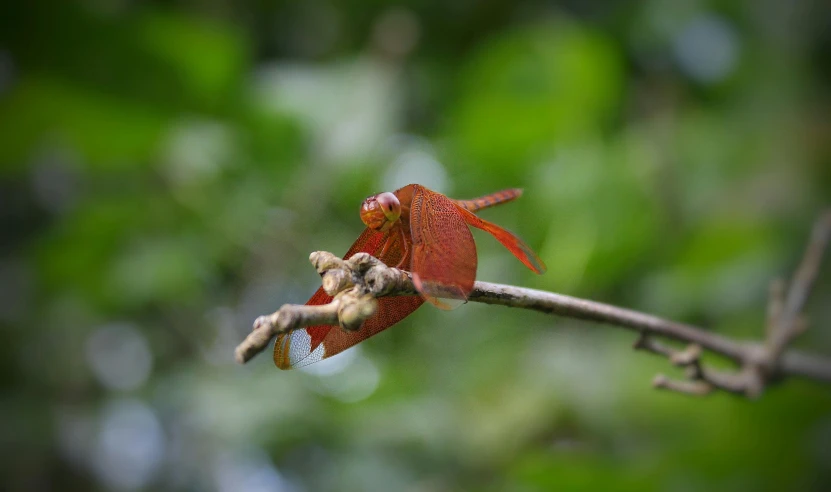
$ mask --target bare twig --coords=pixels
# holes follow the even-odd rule
[[[770,340],[774,337],[774,333],[778,330],[779,322],[784,306],[786,285],[784,279],[778,278],[772,281],[769,287],[768,308],[766,322],[766,340]]]
[[[804,257],[787,293],[782,282],[772,284],[767,316],[766,343],[734,340],[691,325],[671,321],[652,315],[597,302],[544,291],[477,281],[469,297],[470,301],[528,309],[561,316],[597,322],[633,330],[640,335],[633,347],[666,357],[675,365],[684,368],[688,381],[678,381],[659,374],[652,383],[656,387],[701,396],[717,389],[750,397],[758,396],[770,382],[795,376],[831,383],[831,360],[788,349],[787,345],[807,326],[802,311],[818,274],[822,256],[831,236],[831,210],[818,220]],[[392,295],[414,295],[416,291],[408,273],[388,266],[366,253],[358,253],[346,261],[326,252],[314,252],[309,258],[323,277],[322,283],[327,293],[334,296],[330,303],[316,306],[286,305],[273,314],[259,317],[254,324],[254,330],[236,349],[236,359],[243,364],[264,349],[277,334],[308,326],[323,324],[338,324],[344,329],[356,329],[375,312],[377,297]],[[724,356],[736,363],[737,369],[732,371],[716,370],[705,366],[700,359],[705,350]],[[657,341],[655,336],[688,344],[679,350]]]
[[[665,389],[697,396],[702,396],[710,393],[714,388],[707,382],[696,380],[689,381],[683,380],[677,380],[671,379],[662,374],[657,374],[653,380],[652,384],[655,389]]]
[[[768,340],[769,364],[773,366],[787,345],[804,330],[806,325],[800,319],[804,305],[807,301],[815,281],[818,275],[824,253],[831,238],[831,210],[825,212],[815,224],[803,258],[787,291],[787,294],[782,301],[782,286],[776,287],[772,295],[772,302],[773,306],[769,311],[775,315],[775,319],[771,321],[772,326]]]
[[[720,389],[728,392],[753,396],[757,395],[758,379],[754,373],[720,371],[705,367],[701,364],[702,347],[695,343],[688,345],[684,350],[677,350],[655,340],[650,336],[642,333],[634,345],[635,349],[645,350],[668,358],[673,365],[684,367],[686,376],[690,381],[677,382],[659,374],[653,381],[653,385],[657,388],[672,390],[695,395],[702,395],[707,394],[714,389]]]

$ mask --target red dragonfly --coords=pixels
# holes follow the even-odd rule
[[[471,200],[454,200],[417,184],[410,184],[392,193],[386,192],[366,198],[361,207],[360,217],[367,227],[345,255],[346,259],[359,252],[366,252],[380,259],[384,264],[411,272],[414,284],[421,296],[378,297],[378,311],[356,331],[350,332],[333,325],[311,326],[277,336],[274,348],[274,363],[282,370],[308,365],[336,354],[399,322],[427,301],[445,310],[454,307],[447,299],[466,300],[474,285],[477,267],[476,246],[468,225],[489,232],[532,271],[541,274],[546,268],[542,260],[520,239],[510,232],[477,216],[473,212],[513,200],[522,195],[522,189],[508,189]],[[320,287],[306,304],[319,305],[328,303],[333,299]]]

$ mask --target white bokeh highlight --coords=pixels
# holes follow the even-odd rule
[[[444,167],[436,157],[434,149],[426,140],[410,135],[396,135],[387,142],[387,152],[393,156],[392,161],[382,178],[382,187],[384,191],[393,191],[409,184],[420,184],[434,191],[446,194],[452,191],[448,175]]]
[[[257,447],[220,453],[214,461],[213,472],[216,487],[219,492],[298,492],[300,489],[284,477],[273,464],[266,453]]]
[[[118,400],[107,405],[104,409],[92,456],[92,468],[102,483],[114,490],[137,490],[145,487],[153,481],[159,470],[165,454],[165,437],[160,422],[152,409],[140,400]]]
[[[114,323],[97,328],[89,337],[86,344],[86,357],[88,365],[100,383],[108,389],[126,391],[137,389],[145,383],[148,378],[152,368],[152,355],[146,339],[142,333],[133,325],[126,323]]]
[[[677,62],[682,71],[696,81],[708,84],[717,83],[725,79],[734,72],[739,58],[739,40],[733,27],[720,17],[710,14],[704,14],[693,19],[683,28],[673,41],[673,51]]]

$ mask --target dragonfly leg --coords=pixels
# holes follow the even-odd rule
[[[401,269],[405,262],[408,256],[409,250],[406,237],[403,228],[399,228],[399,232],[401,239],[401,243],[403,247],[403,251],[402,256],[395,268]]]
[[[388,238],[379,254],[375,256],[379,258],[384,258],[388,253],[390,248],[394,241],[391,240],[391,238]]]

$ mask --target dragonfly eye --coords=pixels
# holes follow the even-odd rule
[[[397,197],[393,193],[385,192],[376,196],[376,200],[387,219],[391,222],[398,220],[401,211],[400,207],[400,203]]]
[[[384,231],[388,230],[399,219],[401,212],[401,207],[398,198],[392,193],[386,192],[366,199],[363,203],[361,209],[361,219],[368,227],[374,230]]]

